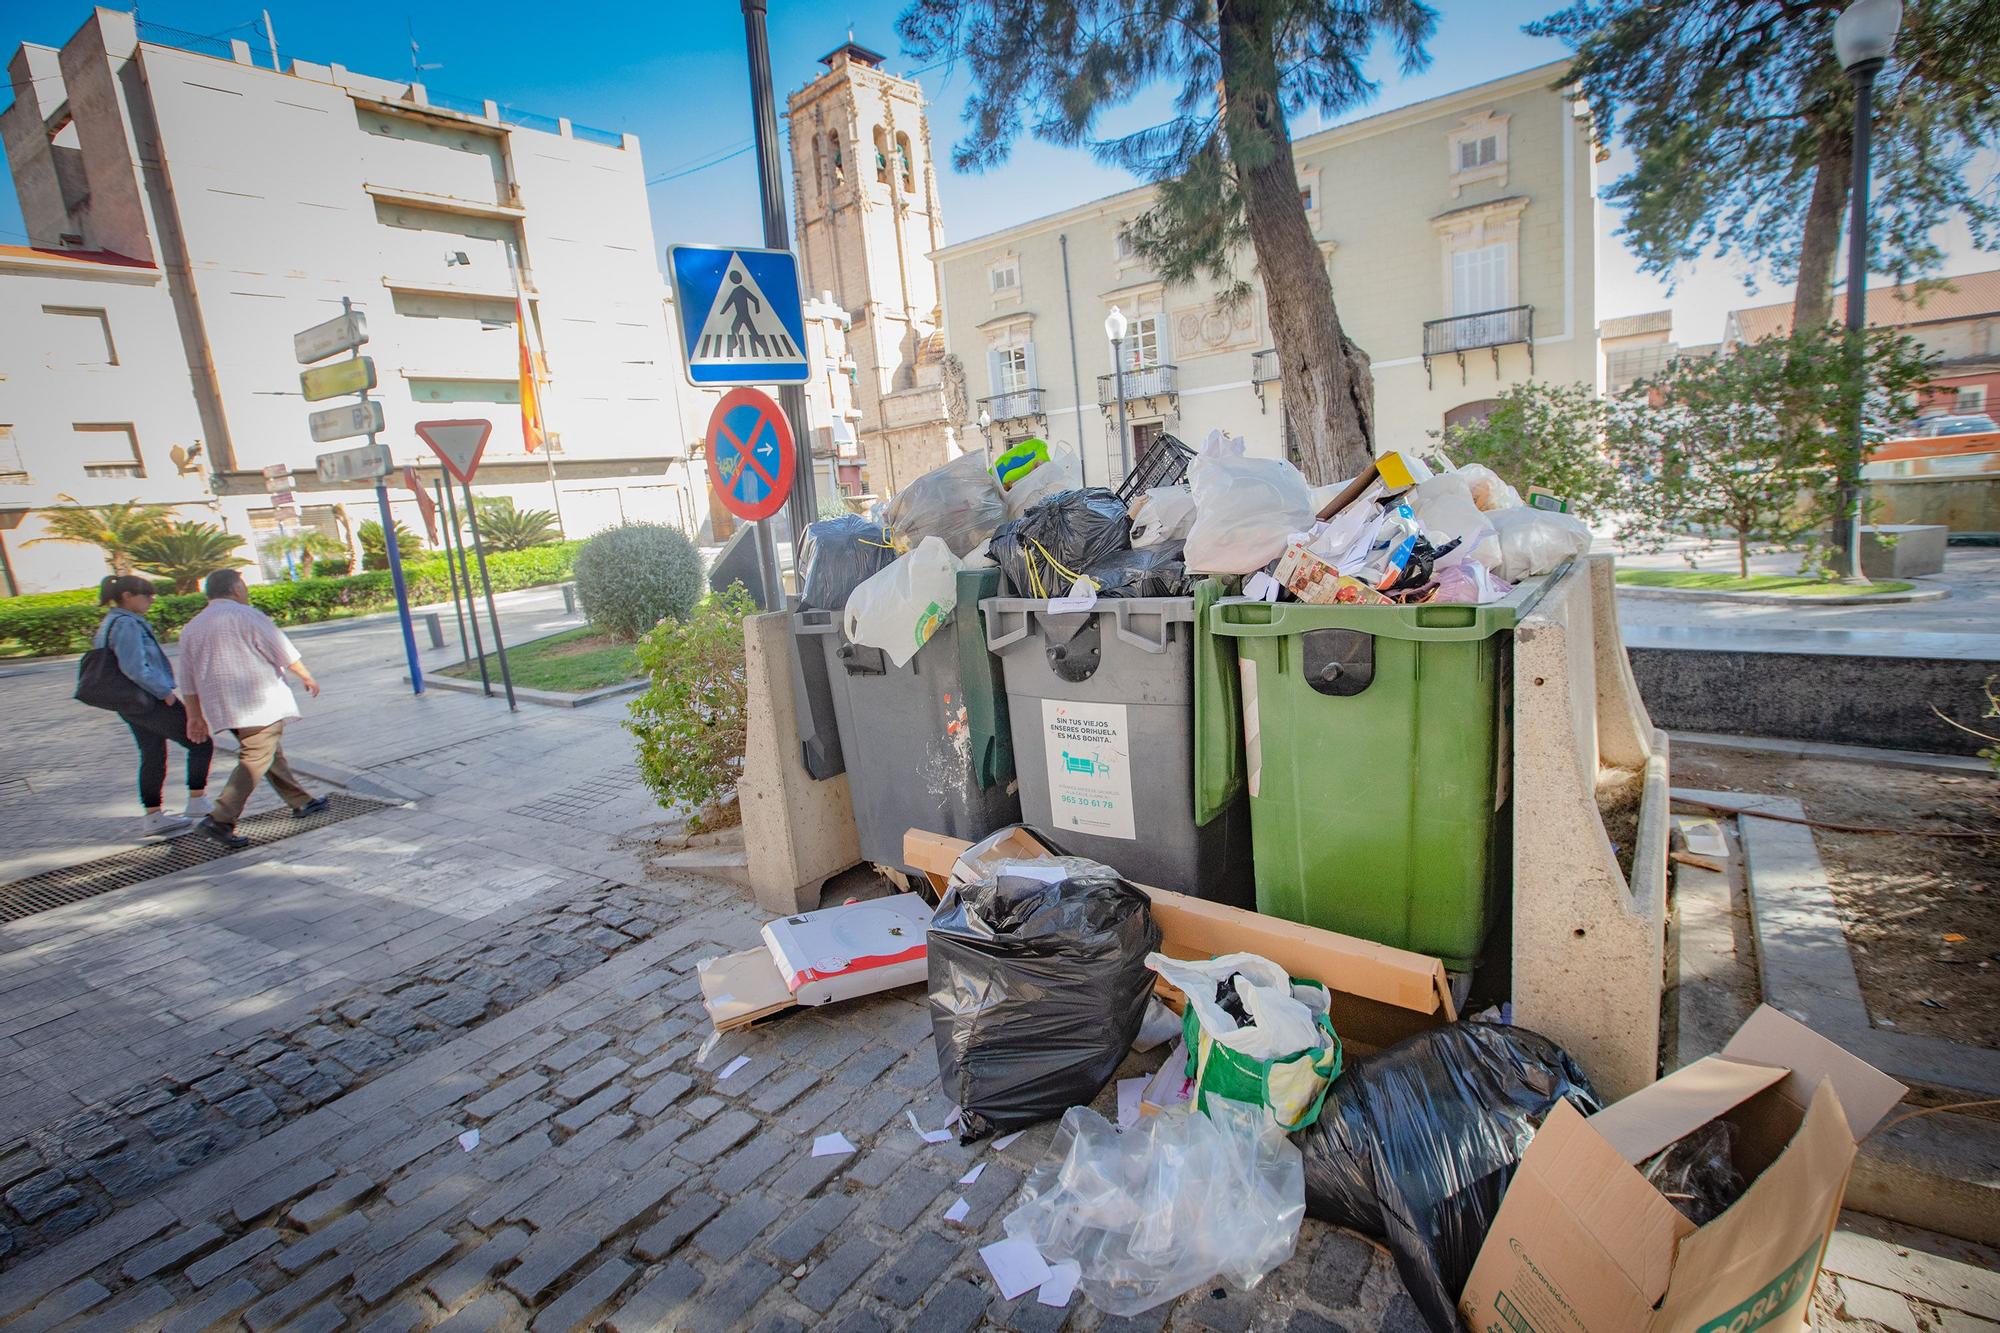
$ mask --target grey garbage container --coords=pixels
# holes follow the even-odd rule
[[[1194,606],[1193,598],[1105,598],[1088,612],[1051,613],[1045,600],[997,596],[983,601],[990,649],[1002,664],[1024,820],[1070,852],[1108,864],[1133,881],[1249,908],[1255,907],[1247,799],[1241,792],[1205,825],[1195,823]]]
[[[794,635],[800,658],[824,664],[863,859],[914,874],[903,859],[904,832],[916,828],[974,841],[1020,819],[1020,806],[1006,745],[985,741],[978,724],[981,702],[997,692],[997,664],[985,650],[978,598],[962,596],[952,618],[902,667],[895,666],[883,651],[848,642],[836,612],[803,610],[794,613]],[[977,573],[960,574],[961,587],[976,588]]]

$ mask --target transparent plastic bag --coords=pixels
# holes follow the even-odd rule
[[[1516,489],[1483,464],[1465,463],[1454,471],[1468,483],[1472,498],[1481,510],[1487,512],[1522,507],[1524,502]]]
[[[885,525],[898,551],[914,551],[927,536],[939,536],[955,556],[965,557],[1007,518],[1007,499],[998,482],[987,469],[982,453],[968,453],[914,480],[889,503]]]
[[[1023,1184],[1022,1201],[1003,1220],[1008,1236],[1031,1240],[1048,1263],[1076,1262],[1083,1273],[1078,1287],[1090,1302],[1111,1315],[1136,1315],[1221,1277],[1247,1290],[1292,1255],[1305,1209],[1303,1167],[1299,1151],[1270,1124],[1264,1109],[1212,1096],[1207,1115],[1179,1108],[1144,1117],[1122,1133],[1087,1106],[1067,1110],[1046,1155]]]
[[[1223,438],[1216,431],[1190,466],[1188,479],[1196,514],[1187,534],[1184,553],[1190,572],[1243,575],[1265,567],[1281,555],[1291,534],[1309,531],[1315,520],[1311,489],[1300,470],[1284,459],[1245,458],[1243,440]]]
[[[1009,517],[1019,517],[1038,501],[1058,492],[1081,488],[1083,484],[1081,466],[1074,453],[1062,445],[1050,446],[1049,457],[1028,473],[1016,479],[1005,491],[1005,503]]]
[[[1192,494],[1185,484],[1148,489],[1136,498],[1130,507],[1132,547],[1142,549],[1182,541],[1193,523],[1195,510]]]
[[[1473,559],[1490,569],[1501,561],[1499,538],[1488,518],[1473,499],[1470,481],[1460,472],[1444,472],[1418,485],[1405,497],[1434,545],[1442,546],[1454,537],[1461,539],[1460,546],[1436,562],[1440,570]]]
[[[1501,557],[1494,572],[1511,582],[1552,572],[1564,559],[1586,555],[1592,543],[1591,531],[1580,519],[1568,514],[1523,507],[1493,511],[1487,517],[1498,535]]]
[[[1734,1127],[1726,1120],[1714,1120],[1672,1144],[1640,1167],[1641,1174],[1696,1227],[1704,1226],[1732,1206],[1742,1195],[1747,1185],[1733,1161]]]
[[[901,556],[857,586],[847,600],[843,618],[844,633],[850,642],[883,650],[897,667],[905,666],[939,628],[948,622],[956,606],[956,577],[961,565],[942,539],[930,535],[914,550]]]

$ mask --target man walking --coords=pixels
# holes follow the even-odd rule
[[[212,572],[203,583],[208,605],[185,626],[181,635],[182,694],[188,711],[188,735],[197,742],[220,730],[232,730],[240,744],[240,761],[199,827],[203,833],[230,848],[248,847],[250,840],[234,831],[236,822],[260,779],[267,779],[299,819],[323,811],[329,804],[327,796],[314,797],[294,778],[281,748],[284,721],[300,716],[293,695],[282,676],[286,670],[297,676],[308,693],[316,698],[321,690],[293,645],[268,616],[249,605],[248,587],[238,571],[226,569]]]

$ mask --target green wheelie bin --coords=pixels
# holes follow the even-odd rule
[[[1451,971],[1470,972],[1506,896],[1511,858],[1509,804],[1512,629],[1565,569],[1525,581],[1501,601],[1482,605],[1331,606],[1224,599],[1210,610],[1212,632],[1234,640],[1239,654],[1258,912],[1440,957]]]

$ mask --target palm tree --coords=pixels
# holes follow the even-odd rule
[[[481,537],[487,549],[498,552],[522,550],[556,541],[559,535],[555,513],[547,510],[517,510],[511,497],[477,498]]]
[[[351,560],[351,552],[347,545],[337,538],[316,530],[287,534],[266,543],[265,551],[278,558],[293,557],[298,565],[315,570],[322,561]]]
[[[134,501],[85,507],[66,494],[57,495],[65,506],[40,510],[49,532],[26,543],[61,542],[95,545],[105,553],[114,574],[131,574],[135,566],[133,551],[140,542],[165,530],[172,524],[171,507]]]
[[[195,593],[205,576],[216,569],[244,567],[252,562],[234,554],[243,539],[211,524],[170,522],[166,527],[135,544],[131,551],[132,562],[139,568],[172,580],[176,593]]]
[[[364,570],[387,570],[388,562],[381,524],[375,520],[365,520],[358,526],[357,533],[358,543],[362,552],[362,565]],[[405,563],[415,559],[423,550],[422,540],[396,520],[394,526],[399,555]]]

